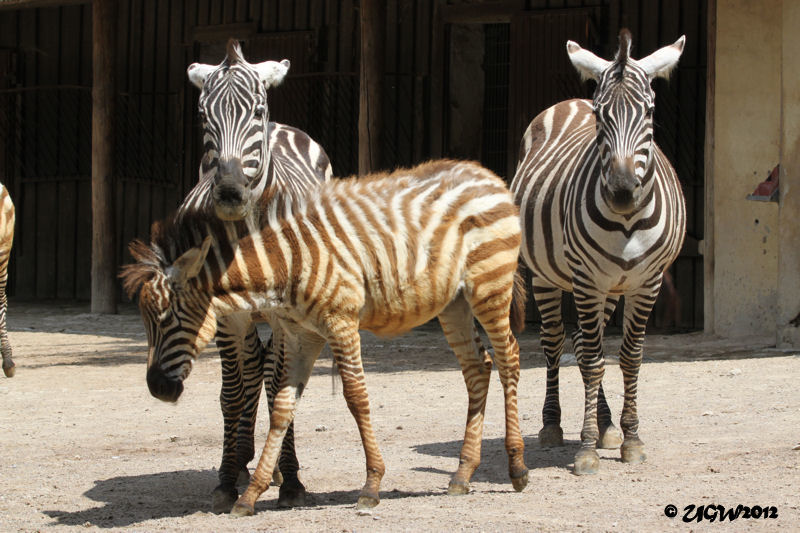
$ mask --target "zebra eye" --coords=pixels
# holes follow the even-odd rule
[[[259,119],[263,117],[265,110],[265,106],[262,104],[258,104],[255,109],[255,116]]]
[[[204,121],[206,120],[206,115],[205,111],[203,107],[199,107],[198,110],[198,115],[201,120]]]
[[[652,118],[654,114],[655,106],[649,106],[646,112],[646,116],[649,118]]]

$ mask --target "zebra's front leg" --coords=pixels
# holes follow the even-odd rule
[[[574,459],[574,473],[578,475],[596,474],[599,468],[599,457],[596,451],[599,434],[597,412],[598,395],[604,374],[604,360],[602,348],[603,326],[603,315],[605,296],[598,293],[593,293],[578,287],[585,286],[585,282],[575,283],[575,299],[581,332],[581,354],[576,354],[585,389],[585,407],[584,420],[581,436],[582,444]]]
[[[222,370],[222,386],[220,396],[220,404],[223,416],[224,428],[222,460],[219,470],[219,484],[212,493],[212,511],[216,513],[229,512],[238,497],[236,485],[249,479],[247,465],[254,455],[253,433],[263,376],[263,356],[255,326],[249,318],[233,317],[226,317],[219,320],[216,341],[219,350]]]
[[[285,335],[284,356],[284,370],[281,376],[270,417],[270,426],[264,448],[255,471],[250,479],[249,485],[233,506],[231,513],[237,516],[249,516],[253,514],[255,503],[260,495],[267,490],[275,468],[285,435],[294,418],[296,404],[308,382],[314,364],[326,341],[318,335],[304,330],[296,330]]]
[[[639,437],[638,430],[639,423],[637,405],[638,375],[642,360],[642,351],[647,321],[654,305],[660,288],[661,277],[635,293],[626,295],[623,342],[620,351],[620,368],[623,374],[624,388],[624,400],[620,423],[624,436],[624,440],[620,449],[622,461],[628,463],[640,463],[646,460],[643,443]]]
[[[613,424],[612,415],[605,396],[602,383],[601,382],[598,392],[598,418],[599,438],[597,446],[602,449],[618,449],[623,441],[623,436],[620,430]],[[604,308],[604,315],[603,332],[609,322],[611,317],[619,302],[620,296],[616,295],[607,296]]]
[[[613,424],[612,415],[605,396],[603,386],[601,381],[598,391],[597,409],[599,436],[597,447],[603,449],[615,449],[619,448],[623,440],[623,436],[620,430]],[[604,332],[619,301],[619,296],[615,295],[608,295],[604,308],[604,315],[603,330]],[[578,360],[581,356],[582,352],[582,340],[580,326],[573,333],[573,349]]]
[[[7,280],[8,252],[6,251],[3,255],[0,266],[0,352],[2,355],[2,366],[5,376],[10,378],[14,376],[16,368],[12,358],[12,351],[7,332],[7,301],[6,290]]]
[[[542,412],[543,426],[537,435],[540,446],[545,447],[563,446],[563,430],[561,426],[561,414],[559,392],[559,371],[565,336],[562,315],[562,289],[539,285],[538,278],[533,279],[533,295],[542,319],[540,334],[540,342],[545,355],[547,367],[545,400]]]
[[[305,488],[298,478],[299,465],[294,444],[294,423],[293,420],[288,427],[282,443],[280,458],[273,472],[273,482],[280,485],[278,502],[278,506],[286,508],[305,506],[307,493]],[[277,322],[272,336],[263,348],[264,358],[264,385],[268,403],[269,412],[273,412],[274,400],[283,376],[285,364],[285,348],[283,331]]]

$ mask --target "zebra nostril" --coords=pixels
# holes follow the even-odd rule
[[[218,202],[225,204],[241,204],[243,197],[242,192],[238,187],[222,186],[218,186],[215,190],[215,195]]]

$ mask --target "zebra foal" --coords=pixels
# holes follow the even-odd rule
[[[148,378],[166,395],[179,395],[196,355],[214,335],[217,316],[253,312],[280,326],[285,336],[285,368],[274,403],[267,440],[252,481],[231,511],[238,515],[252,515],[257,498],[266,490],[283,438],[316,359],[325,343],[330,344],[341,377],[345,399],[358,425],[366,455],[367,479],[359,498],[359,507],[377,506],[384,465],[372,428],[360,348],[359,328],[386,336],[402,333],[437,316],[462,369],[469,396],[468,415],[459,466],[450,482],[449,493],[467,493],[471,476],[479,464],[484,412],[492,361],[475,340],[473,316],[482,324],[491,341],[505,394],[506,438],[510,476],[516,491],[528,484],[516,402],[520,350],[508,324],[520,241],[519,213],[505,184],[491,172],[471,162],[437,161],[387,175],[325,183],[305,198],[271,203],[262,227],[249,226],[246,231],[204,219],[178,221],[156,233],[150,246],[134,240],[130,250],[138,262],[123,269],[124,286],[131,296],[137,293],[150,347]]]
[[[253,64],[246,61],[236,40],[230,39],[226,56],[220,65],[192,64],[187,68],[187,77],[201,91],[198,106],[204,129],[203,143],[204,151],[199,171],[199,182],[188,194],[178,209],[177,216],[218,218],[243,224],[246,219],[258,225],[263,206],[276,199],[303,195],[333,175],[330,162],[323,148],[301,130],[269,121],[268,91],[282,82],[289,69],[289,61],[269,61]],[[248,464],[255,455],[254,432],[261,385],[265,385],[270,410],[277,385],[272,375],[282,372],[282,354],[281,331],[276,331],[272,348],[261,343],[252,317],[245,315],[219,317],[217,326],[216,343],[220,354],[222,373],[220,403],[224,421],[223,451],[219,474],[220,484],[212,492],[212,512],[228,512],[238,497],[237,482],[249,479]],[[293,427],[289,427],[280,463],[282,477],[279,506],[304,505],[306,491],[297,476],[299,465],[294,448]]]
[[[565,337],[560,307],[562,291],[573,291],[580,325],[574,337],[575,351],[585,386],[585,416],[581,435],[582,445],[575,458],[574,471],[578,474],[594,474],[600,465],[595,446],[616,447],[621,443],[603,394],[604,357],[602,351],[603,331],[620,298],[624,294],[624,336],[619,355],[625,391],[620,423],[623,435],[621,455],[624,462],[635,463],[645,461],[644,446],[638,435],[637,388],[646,324],[659,291],[665,269],[678,257],[685,231],[685,204],[675,170],[653,140],[654,93],[649,83],[656,77],[667,77],[678,61],[684,46],[684,37],[638,61],[630,58],[631,36],[627,30],[620,31],[619,48],[613,61],[605,61],[571,41],[566,44],[569,58],[583,77],[598,81],[593,100],[566,100],[545,110],[532,121],[522,139],[520,158],[511,188],[520,209],[523,240],[520,256],[533,275],[533,295],[542,317],[541,341],[547,362],[547,381],[540,444],[563,445],[557,375]]]
[[[7,298],[6,291],[8,276],[8,265],[13,242],[15,219],[15,208],[7,188],[0,182],[0,351],[2,355],[2,368],[6,377],[14,377],[16,369],[15,364],[12,359],[12,351],[7,332]]]

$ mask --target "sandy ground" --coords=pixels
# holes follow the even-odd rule
[[[771,338],[727,341],[698,334],[648,337],[640,385],[641,436],[647,446],[647,464],[623,465],[616,450],[601,450],[601,474],[581,478],[570,473],[582,421],[583,390],[574,358],[562,371],[562,402],[566,447],[544,450],[537,443],[545,373],[536,333],[528,331],[521,338],[523,368],[519,400],[530,482],[524,493],[515,493],[507,479],[501,387],[494,371],[483,444],[483,463],[474,476],[470,495],[456,497],[445,494],[449,477],[456,467],[466,408],[466,393],[456,361],[435,324],[390,341],[364,334],[364,354],[374,425],[387,467],[380,505],[370,513],[359,513],[354,505],[364,478],[364,460],[357,429],[341,395],[341,385],[331,380],[329,355],[322,355],[300,405],[296,427],[302,478],[311,494],[311,507],[283,511],[276,508],[277,489],[272,488],[258,501],[255,517],[238,519],[208,512],[221,450],[222,420],[218,404],[220,370],[215,351],[208,349],[187,381],[184,395],[175,406],[150,398],[145,382],[145,332],[133,307],[126,307],[119,316],[91,316],[86,306],[11,303],[9,323],[18,375],[11,379],[0,378],[0,530],[264,531],[536,531],[771,530],[800,528],[800,462],[797,389],[800,355],[771,348]],[[682,522],[686,505],[775,506],[778,518],[738,519],[734,523]],[[622,379],[613,357],[606,375],[606,392],[616,417],[621,407]],[[264,445],[266,413],[261,409],[256,446]],[[666,518],[664,510],[669,503],[679,508],[677,518]],[[614,353],[620,339],[610,338],[607,353]]]

